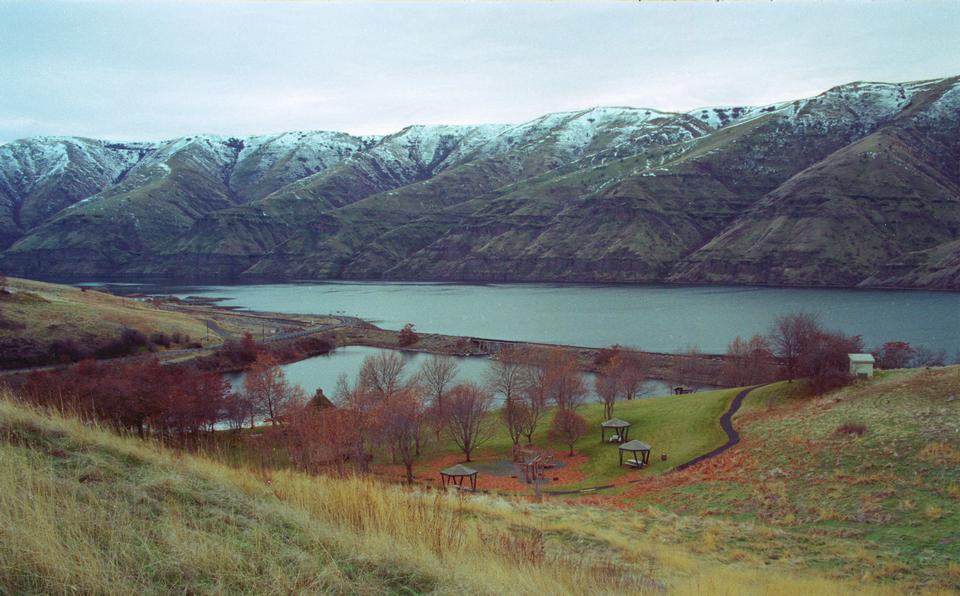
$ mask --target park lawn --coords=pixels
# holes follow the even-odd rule
[[[574,445],[574,453],[589,458],[580,469],[585,477],[580,482],[548,486],[548,490],[569,490],[608,484],[615,481],[637,478],[661,473],[725,443],[726,437],[719,424],[719,419],[740,389],[725,389],[675,396],[665,396],[618,402],[614,409],[614,416],[632,423],[629,437],[651,445],[650,466],[641,471],[620,467],[617,444],[600,443],[600,424],[604,419],[602,404],[592,403],[582,406],[579,411],[589,422],[591,430]],[[492,438],[482,446],[473,459],[480,461],[511,458],[512,444],[498,412],[491,413],[496,430]],[[458,453],[457,447],[448,439],[441,436],[439,444],[428,447],[428,455],[420,460],[415,468],[416,474],[429,475],[436,472],[430,462],[437,454],[446,455]],[[548,440],[547,435],[553,413],[550,409],[534,435],[533,448],[546,449],[566,454],[568,446]],[[667,461],[660,461],[663,453],[668,455]]]
[[[206,329],[202,321],[186,314],[161,310],[145,302],[123,298],[95,290],[82,291],[76,287],[8,277],[9,294],[0,294],[0,312],[8,324],[0,325],[0,339],[22,338],[28,341],[47,342],[58,339],[71,339],[82,341],[86,338],[118,338],[125,328],[133,328],[146,333],[161,332],[171,335],[178,332],[190,336],[195,341],[204,341]]]

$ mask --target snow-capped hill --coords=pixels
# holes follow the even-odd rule
[[[847,120],[854,120],[866,127],[871,127],[894,118],[913,98],[916,93],[925,89],[920,85],[912,85],[877,83],[862,83],[858,82],[835,87],[809,100],[807,105],[824,108]],[[808,115],[802,109],[797,115]]]
[[[925,89],[936,90],[940,92],[932,101],[917,106],[917,112],[916,116],[921,122],[934,125],[953,115],[960,113],[960,76],[933,81],[917,83]]]
[[[524,171],[534,174],[587,158],[602,160],[612,156],[619,156],[638,151],[652,143],[671,143],[693,138],[702,133],[684,121],[680,115],[648,108],[614,107],[597,107],[578,111],[551,113],[521,124],[506,127],[485,143],[472,148],[471,153],[461,156],[462,160],[492,158],[509,155],[513,161],[522,165]]]
[[[555,143],[557,151],[568,154],[582,153],[601,133],[610,130],[615,136],[610,140],[613,142],[631,135],[636,127],[644,124],[660,112],[644,109],[607,107],[609,108],[593,108],[579,111],[550,113],[527,122],[507,128],[480,149],[486,154],[499,154],[512,150],[523,149],[532,144]]]
[[[104,189],[119,179],[152,149],[152,143],[118,143],[74,137],[58,137],[44,136],[20,140],[0,146],[0,246],[5,246],[23,231],[37,225],[61,210]]]
[[[418,172],[417,177],[435,173],[456,162],[458,157],[470,152],[473,148],[481,146],[492,136],[496,136],[507,125],[414,125],[405,128],[397,133],[384,137],[368,151],[371,155],[402,169],[406,170],[411,168]]]
[[[138,143],[123,144],[75,137],[38,136],[13,142],[0,146],[0,184],[18,194],[25,196],[56,176],[61,175],[72,165],[80,173],[110,182],[139,160],[145,152],[150,150],[150,144]]]
[[[345,156],[369,146],[376,142],[381,137],[371,136],[355,136],[340,132],[326,131],[294,131],[276,134],[241,137],[232,137],[226,142],[235,148],[239,147],[237,161],[247,163],[252,167],[268,169],[274,166],[279,159],[292,158],[302,163],[309,161],[313,166],[323,169],[337,162]]]
[[[633,108],[608,108],[598,107],[577,113],[557,125],[555,135],[559,150],[566,152],[572,156],[599,149],[596,142],[602,138],[604,144],[615,146],[625,143],[650,130],[652,121],[665,118],[672,119],[672,115],[667,115],[653,110]]]
[[[223,181],[230,192],[235,193],[238,203],[261,198],[295,181],[323,171],[371,145],[378,137],[357,137],[344,133],[320,131],[295,131],[281,134],[240,137],[206,134],[183,137],[163,142],[131,171],[124,181],[124,186],[143,184],[148,180],[187,171]]]
[[[0,147],[0,268],[12,273],[205,276],[267,275],[280,278],[379,277],[577,281],[724,281],[758,283],[859,283],[872,277],[876,263],[905,251],[927,254],[933,243],[953,242],[960,219],[960,78],[900,83],[854,82],[815,96],[761,106],[718,106],[677,113],[644,108],[604,107],[553,113],[518,124],[410,126],[385,137],[364,137],[335,132],[303,131],[253,136],[193,135],[157,143],[117,143],[56,137],[31,139]],[[832,229],[815,244],[807,235],[813,230]]]
[[[229,187],[244,201],[254,200],[265,196],[291,183],[326,170],[375,143],[380,138],[371,136],[359,137],[339,132],[317,131],[295,131],[286,133],[227,139],[227,144],[238,151],[229,174]]]
[[[734,124],[743,123],[761,116],[786,109],[790,106],[790,102],[780,102],[761,106],[716,106],[699,108],[685,113],[697,121],[707,126],[710,131],[716,130]]]

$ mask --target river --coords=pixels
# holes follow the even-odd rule
[[[723,353],[731,338],[765,332],[777,315],[803,310],[817,313],[827,327],[862,336],[868,348],[896,339],[946,352],[950,360],[960,349],[960,293],[915,291],[778,288],[709,286],[536,284],[472,284],[377,282],[313,282],[277,284],[171,286],[143,284],[125,285],[125,290],[222,298],[222,306],[287,313],[355,315],[390,330],[412,322],[418,331],[468,336],[600,347],[619,344],[649,351],[674,352],[695,344],[706,353]],[[320,386],[330,394],[339,372],[354,376],[363,358],[376,350],[351,346],[326,355],[286,366],[287,375],[310,392]],[[486,361],[467,358],[461,361],[462,379],[480,380]],[[410,369],[418,369],[423,355],[408,355]],[[652,386],[654,391],[666,390],[662,384]]]
[[[399,329],[408,321],[424,332],[600,347],[616,343],[659,352],[678,351],[695,344],[707,353],[722,353],[734,336],[766,332],[775,316],[804,309],[818,314],[827,327],[862,335],[867,346],[877,346],[886,341],[901,340],[919,346],[945,350],[950,358],[960,350],[960,293],[949,292],[696,286],[613,286],[562,284],[490,284],[314,282],[294,284],[184,286],[139,286],[144,291],[224,298],[223,305],[249,309],[289,313],[319,314],[338,313],[357,316],[389,329]]]

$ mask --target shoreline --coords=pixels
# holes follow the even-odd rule
[[[308,351],[299,353],[288,350],[307,338],[322,336],[336,347],[360,346],[416,353],[443,355],[463,358],[490,357],[505,346],[524,348],[556,349],[574,353],[580,372],[596,373],[598,354],[611,346],[598,347],[417,332],[418,340],[410,345],[400,345],[400,331],[385,329],[359,317],[336,314],[294,314],[251,310],[218,303],[223,299],[194,297],[180,298],[168,295],[147,295],[136,292],[126,293],[106,290],[108,294],[145,303],[159,310],[187,315],[205,326],[206,332],[201,347],[164,350],[102,361],[155,356],[164,364],[174,365],[211,359],[228,340],[239,341],[247,332],[261,345],[268,346],[281,356],[281,364],[292,364],[327,352]],[[701,353],[691,354],[641,351],[646,358],[647,378],[679,385],[703,385],[727,387],[720,377],[727,359],[725,355]],[[9,379],[35,371],[65,368],[73,364],[48,362],[27,368],[0,370],[0,375]],[[219,366],[213,369],[221,373],[241,372],[243,367]]]
[[[484,338],[433,333],[418,333],[418,342],[404,346],[399,343],[399,331],[383,329],[361,318],[338,315],[296,315],[258,311],[249,311],[219,306],[209,300],[199,303],[163,297],[152,299],[158,306],[195,315],[202,314],[215,318],[247,319],[252,321],[302,325],[301,329],[283,334],[290,337],[260,337],[257,342],[270,343],[327,332],[333,336],[335,347],[361,346],[409,352],[464,357],[490,357],[503,346],[558,349],[575,353],[581,372],[597,372],[595,361],[599,352],[609,346],[602,348],[551,343]],[[683,384],[698,384],[726,387],[719,377],[727,357],[721,354],[683,354],[640,351],[647,359],[649,369],[648,378]],[[677,380],[670,370],[682,362],[692,369],[682,382]],[[318,320],[331,321],[322,329],[309,329]],[[313,356],[287,362],[297,362]],[[240,339],[241,334],[231,339]]]

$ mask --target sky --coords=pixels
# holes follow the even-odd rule
[[[411,124],[523,122],[549,112],[575,110],[600,105],[624,105],[677,111],[717,105],[757,105],[814,95],[838,84],[859,80],[897,82],[960,75],[960,4],[957,0],[690,2],[443,2],[315,2],[79,0],[0,0],[0,143],[35,135],[74,135],[120,140],[156,140],[200,133],[243,135],[298,130],[339,130],[357,134],[386,134]]]

